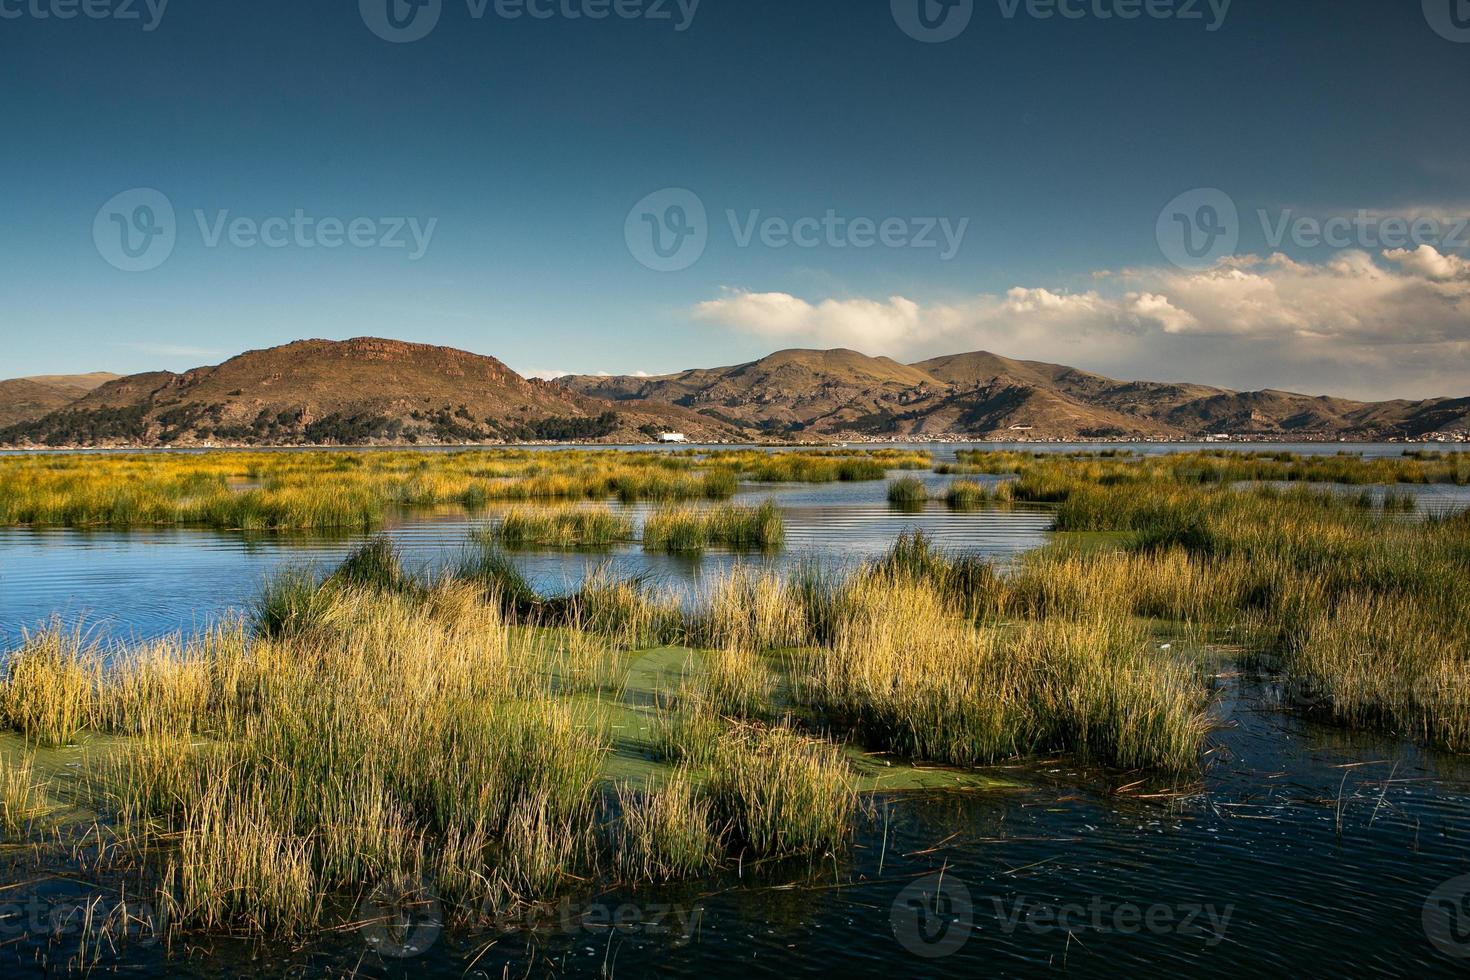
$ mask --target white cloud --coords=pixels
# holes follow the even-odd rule
[[[1412,251],[1401,249],[1392,250],[1384,253],[1386,258],[1398,264],[1406,271],[1436,281],[1442,281],[1470,277],[1470,261],[1453,255],[1442,254],[1433,247],[1425,244]]]
[[[979,294],[958,302],[924,305],[907,298],[806,300],[784,293],[754,293],[732,290],[693,309],[696,318],[788,345],[846,346],[907,360],[983,348],[1011,356],[1067,363],[1120,376],[1198,381],[1240,388],[1281,387],[1361,397],[1423,397],[1437,394],[1470,395],[1470,261],[1426,247],[1386,252],[1378,259],[1362,251],[1343,251],[1320,263],[1301,263],[1282,255],[1237,257],[1208,270],[1130,269],[1097,277],[1098,288],[1082,292],[1016,287],[1003,294]]]

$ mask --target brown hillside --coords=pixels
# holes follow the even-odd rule
[[[1184,439],[1223,433],[1264,437],[1372,439],[1470,430],[1470,399],[1366,403],[1279,391],[1237,392],[1198,384],[1117,380],[1062,365],[1015,360],[988,352],[949,355],[907,365],[846,350],[784,351],[748,364],[712,369],[698,369],[656,378],[564,378],[560,383],[569,389],[615,401],[634,398],[677,404],[706,415],[772,431],[823,437],[951,437],[981,439],[1072,439],[1079,438]]]
[[[0,381],[0,428],[40,418],[78,400],[100,385],[116,379],[118,375],[98,372],[93,374],[36,376]]]
[[[503,441],[646,440],[643,429],[687,428],[692,439],[729,439],[740,434],[717,422],[661,405],[630,405],[609,416],[614,406],[545,382],[527,380],[493,358],[453,349],[371,338],[340,342],[312,340],[246,353],[220,364],[179,374],[156,372],[121,378],[36,421],[3,434],[7,441],[68,445],[244,443],[253,444],[400,442],[450,443]]]

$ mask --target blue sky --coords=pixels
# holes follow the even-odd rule
[[[373,1],[219,3],[136,1],[140,19],[53,16],[64,0],[0,0],[0,112],[5,225],[0,247],[4,376],[86,370],[182,369],[303,337],[391,336],[491,353],[524,372],[654,372],[745,360],[784,346],[852,346],[905,358],[982,347],[1132,376],[1379,395],[1469,394],[1470,286],[1456,219],[1470,215],[1470,132],[1462,94],[1470,88],[1470,43],[1433,26],[1432,0],[1234,0],[1227,9],[1181,0],[1202,17],[1102,17],[1130,0],[1086,0],[1077,17],[1037,17],[1005,0],[976,0],[968,27],[950,41],[924,44],[903,32],[890,0],[707,0],[659,5],[670,17],[569,18],[599,0],[556,0],[545,19],[474,14],[475,0],[445,0],[434,30],[413,43],[390,43],[369,29]],[[706,211],[704,250],[690,267],[664,273],[645,267],[626,233],[635,204],[667,187],[688,189]],[[1238,245],[1199,268],[1178,268],[1160,237],[1160,210],[1183,193],[1216,187],[1238,211]],[[160,265],[134,273],[117,268],[93,233],[112,227],[105,205],[132,221],[140,187],[159,191],[174,211],[175,246]],[[831,215],[848,227],[891,222],[896,244],[858,247],[848,232],[780,248],[780,225],[743,243],[741,229]],[[1339,245],[1319,244],[1298,222],[1358,216]],[[253,237],[299,212],[313,231],[270,248]],[[359,222],[363,246],[324,247],[322,221]],[[1376,237],[1391,220],[1434,222],[1388,249]],[[932,222],[941,248],[911,247]],[[1185,196],[1175,213],[1199,218],[1199,198]],[[965,233],[945,249],[938,221]]]

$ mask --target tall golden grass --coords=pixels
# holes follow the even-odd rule
[[[1096,547],[1048,547],[1002,570],[909,535],[884,558],[842,574],[805,566],[787,575],[737,568],[692,603],[604,568],[570,597],[537,596],[502,553],[481,548],[440,580],[408,577],[386,540],[372,541],[327,578],[287,574],[269,585],[249,622],[227,623],[202,636],[103,649],[59,624],[24,637],[0,676],[0,723],[37,747],[106,744],[83,765],[86,802],[106,818],[110,849],[130,855],[179,929],[281,936],[309,935],[364,891],[432,892],[456,909],[501,908],[598,877],[637,882],[694,875],[742,855],[819,857],[845,844],[860,810],[843,742],[935,763],[969,766],[1057,751],[1107,765],[1187,774],[1199,766],[1210,687],[1193,655],[1158,642],[1157,628],[1215,639],[1237,656],[1279,668],[1316,712],[1347,725],[1387,728],[1460,750],[1470,747],[1470,589],[1470,516],[1413,519],[1369,500],[1304,490],[1240,489],[1210,476],[1238,461],[1168,464],[1130,456],[1059,459],[974,457],[966,466],[1015,466],[1017,497],[1055,501],[1059,527],[1092,534]],[[598,706],[618,698],[631,650],[684,643],[699,667],[649,707],[648,754],[676,765],[651,781],[619,782],[604,775],[614,739]],[[0,820],[10,835],[27,834],[43,791],[25,760],[0,768]]]
[[[0,459],[0,526],[124,527],[190,525],[253,531],[360,529],[375,526],[393,509],[450,505],[477,508],[496,502],[601,500],[645,501],[723,500],[735,494],[740,479],[810,481],[881,478],[887,467],[927,467],[929,454],[887,451],[832,453],[795,452],[777,457],[755,452],[719,452],[707,455],[578,450],[546,452],[506,449],[432,453],[402,451],[149,453],[78,456],[25,455]]]

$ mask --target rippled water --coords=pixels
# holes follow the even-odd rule
[[[999,792],[937,792],[878,799],[849,852],[835,861],[758,867],[689,885],[574,894],[529,921],[487,921],[482,929],[414,933],[425,951],[408,959],[376,955],[357,931],[349,930],[306,953],[225,940],[211,941],[193,956],[165,961],[157,948],[136,949],[136,960],[180,976],[391,977],[764,977],[1053,976],[1176,978],[1180,976],[1445,976],[1462,974],[1470,938],[1441,927],[1455,919],[1425,917],[1426,900],[1448,882],[1457,900],[1470,888],[1470,805],[1470,776],[1464,760],[1419,751],[1401,740],[1348,733],[1310,723],[1279,709],[1273,687],[1253,678],[1225,677],[1205,772],[1191,785],[1139,783],[1137,774],[1092,771],[1053,760],[985,770],[1016,785]],[[928,895],[943,894],[942,915],[931,916]]]
[[[1452,975],[1470,962],[1470,814],[1470,767],[1461,758],[1425,751],[1402,739],[1342,732],[1283,709],[1268,680],[1223,674],[1204,772],[1189,785],[1162,784],[1133,774],[1079,769],[1067,760],[1037,760],[987,771],[1014,786],[1002,791],[935,792],[876,800],[849,854],[814,864],[759,866],[681,887],[577,895],[529,923],[488,923],[484,929],[418,934],[425,952],[407,959],[382,956],[354,929],[329,938],[310,953],[218,939],[171,959],[149,946],[129,954],[138,968],[189,976],[580,976],[781,977],[804,976],[1275,976]],[[0,530],[0,622],[8,638],[56,613],[117,636],[148,635],[201,625],[247,603],[265,576],[284,564],[336,562],[356,539],[254,537],[198,531],[85,532]],[[887,506],[885,483],[744,487],[741,502],[776,499],[787,517],[788,549],[772,558],[711,553],[698,563],[622,547],[604,556],[528,553],[518,558],[540,588],[569,589],[600,561],[691,590],[735,562],[854,561],[882,553],[905,528],[922,527],[948,548],[1007,558],[1044,543],[1050,518],[1045,509],[1020,507],[954,514],[937,503],[910,515]],[[491,518],[444,511],[396,517],[388,528],[412,563],[431,565],[453,559],[471,529]],[[0,935],[0,971],[46,972],[35,943]],[[1426,512],[1470,504],[1463,488],[1412,488]],[[59,879],[39,886],[64,908],[74,887]],[[0,906],[0,929],[9,928],[11,912]],[[949,478],[925,475],[936,488]]]

